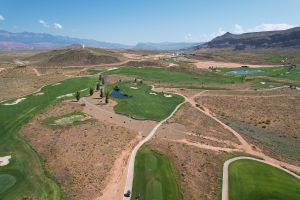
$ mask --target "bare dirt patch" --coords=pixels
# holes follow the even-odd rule
[[[300,104],[300,93],[295,90],[280,90],[276,91],[252,92],[241,91],[243,92],[232,92],[230,91],[217,93],[219,92],[206,93],[197,99],[198,103],[210,109],[212,112],[217,114],[222,121],[241,133],[249,141],[254,144],[268,154],[280,160],[283,160],[298,165],[300,160],[299,154],[300,134],[299,136],[300,125],[297,119],[300,119]]]
[[[185,104],[178,112],[175,116],[168,121],[170,123],[178,123],[184,125],[186,130],[186,136],[187,138],[192,139],[192,138],[197,141],[199,140],[197,136],[205,136],[222,140],[230,141],[234,143],[239,144],[239,141],[234,137],[233,137],[232,133],[226,130],[213,120],[208,117],[188,104]],[[212,145],[216,141],[210,141]],[[205,141],[203,137],[200,141]],[[187,134],[188,133],[193,133],[191,134]]]
[[[41,156],[44,160],[47,167],[62,186],[67,195],[68,199],[95,199],[101,196],[105,187],[109,182],[110,178],[107,177],[112,174],[111,170],[115,162],[125,149],[131,148],[128,146],[138,133],[128,129],[111,123],[106,121],[90,120],[76,126],[52,128],[42,124],[43,120],[50,117],[55,117],[78,111],[83,112],[83,108],[79,104],[64,102],[48,109],[41,114],[36,116],[26,125],[22,128],[21,133],[32,146]],[[126,160],[124,157],[120,160]]]
[[[133,130],[139,132],[145,136],[147,135],[156,124],[157,122],[149,120],[136,120],[128,117],[124,115],[122,115],[115,113],[113,108],[116,104],[116,102],[110,99],[108,104],[105,104],[105,100],[106,99],[98,97],[100,96],[99,92],[97,92],[93,94],[93,95],[82,100],[86,105],[83,111],[89,115],[100,121],[103,121],[113,123],[119,126]]]

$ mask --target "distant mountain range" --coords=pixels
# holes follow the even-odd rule
[[[150,50],[160,50],[171,51],[184,49],[193,47],[194,46],[200,45],[203,43],[196,43],[178,42],[164,42],[160,43],[139,43],[134,47],[135,49]]]
[[[190,50],[240,50],[263,49],[269,49],[292,48],[300,48],[300,27],[296,27],[291,29],[279,31],[274,31],[258,32],[239,34],[233,34],[228,32],[221,36],[215,38],[209,42],[190,48]]]
[[[83,44],[87,46],[95,47],[108,48],[128,48],[131,46],[115,43],[103,42],[94,40],[86,39],[73,38],[64,36],[58,36],[49,34],[41,33],[24,32],[18,33],[13,33],[6,31],[0,30],[0,50],[4,51],[17,50],[39,50],[59,48],[69,46],[73,44]]]
[[[169,51],[192,47],[192,46],[199,45],[199,43],[183,43],[185,42],[177,43],[171,43],[167,42],[161,43],[139,43],[136,45],[125,45],[117,43],[113,43],[100,41],[88,39],[83,39],[75,38],[64,36],[60,36],[43,33],[36,33],[28,32],[14,33],[2,30],[0,30],[0,51],[30,50],[45,50],[50,49],[63,48],[71,46],[75,44],[85,45],[85,46],[101,48],[120,49],[130,49],[153,50],[158,50]]]

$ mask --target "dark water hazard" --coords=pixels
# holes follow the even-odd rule
[[[238,75],[247,75],[251,74],[249,75],[254,74],[264,72],[263,70],[237,70],[233,71],[227,72],[227,74]]]
[[[129,98],[129,96],[125,94],[124,96],[119,90],[113,90],[110,95],[113,97],[122,99],[127,98]]]

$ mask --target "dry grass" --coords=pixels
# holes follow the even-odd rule
[[[250,92],[235,92],[231,91],[223,92],[211,92],[205,95],[213,95],[211,96],[202,96],[197,99],[198,103],[210,109],[214,113],[218,115],[220,119],[239,132],[250,142],[254,144],[264,151],[267,154],[275,158],[297,165],[300,163],[300,151],[299,147],[300,143],[300,126],[299,122],[300,116],[300,93],[295,90],[277,90],[279,91]]]
[[[225,140],[233,142],[238,144],[238,140],[234,137],[233,137],[232,133],[226,130],[225,130],[216,122],[199,111],[194,108],[190,105],[189,104],[185,104],[176,114],[173,118],[172,118],[167,122],[174,123],[178,123],[185,126],[185,128],[187,132],[192,133],[199,136],[206,136],[216,138],[220,140]],[[212,143],[209,143],[213,145],[213,141],[209,141]],[[194,137],[195,140],[197,140],[197,137]],[[203,141],[203,139],[200,140]]]
[[[77,111],[82,111],[82,107],[77,104],[61,103],[56,106],[49,108],[43,113],[35,117],[21,130],[21,134],[27,139],[29,143],[41,156],[45,160],[46,166],[62,186],[67,195],[68,199],[92,199],[101,195],[101,193],[107,181],[107,177],[117,157],[130,141],[134,138],[136,134],[128,129],[117,126],[107,122],[100,122],[96,120],[90,120],[82,124],[65,128],[51,128],[42,124],[43,120],[50,117],[60,116],[66,114]]]

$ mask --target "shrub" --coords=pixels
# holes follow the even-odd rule
[[[78,91],[75,93],[75,97],[78,102],[80,99],[80,93]]]
[[[89,92],[90,96],[92,96],[94,92],[93,88],[90,88]]]

